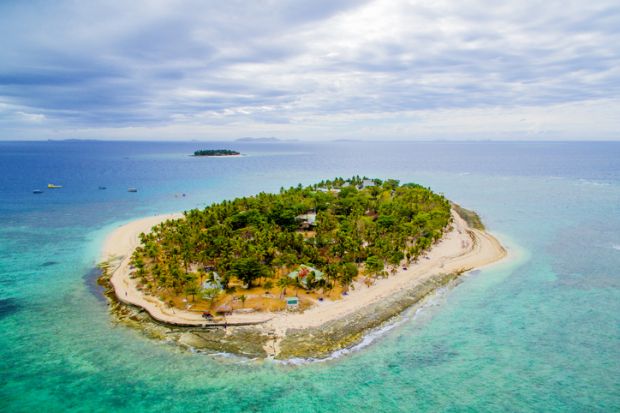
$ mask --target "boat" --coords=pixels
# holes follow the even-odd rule
[[[35,194],[42,194],[43,192],[43,191],[39,189],[36,189],[32,191],[34,195]]]
[[[128,192],[137,192],[139,191],[135,188],[128,188]]]
[[[59,185],[52,184],[48,184],[47,187],[50,189],[56,189],[63,188],[63,186]]]
[[[104,186],[99,186],[98,188],[99,190],[103,190],[108,189]]]

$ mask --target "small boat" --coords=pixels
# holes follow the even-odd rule
[[[104,186],[99,186],[98,188],[99,190],[103,190],[108,189]]]
[[[128,192],[132,192],[134,193],[139,191],[135,188],[128,188]]]
[[[36,189],[32,191],[34,195],[35,194],[42,194],[43,192],[42,190]]]
[[[59,189],[64,187],[60,185],[58,185],[52,184],[48,184],[47,188],[48,187],[50,189]]]

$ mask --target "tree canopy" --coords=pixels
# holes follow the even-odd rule
[[[227,149],[210,149],[208,150],[198,150],[194,152],[194,156],[225,156],[240,155],[240,153],[236,151]]]
[[[288,285],[289,281],[279,281],[280,276],[304,264],[310,265],[325,273],[325,279],[321,280],[323,286],[337,282],[346,286],[358,275],[358,269],[372,275],[386,275],[385,266],[397,267],[403,260],[413,261],[442,236],[451,219],[449,200],[417,184],[401,184],[396,180],[382,180],[354,177],[349,179],[337,178],[306,187],[298,186],[287,189],[282,188],[278,194],[263,193],[214,204],[200,210],[196,209],[185,212],[184,218],[164,222],[154,227],[150,233],[141,235],[141,244],[133,253],[132,261],[143,284],[152,289],[195,293],[195,288],[207,272],[217,272],[225,288],[234,279],[250,287],[259,279],[278,278],[277,285]]]

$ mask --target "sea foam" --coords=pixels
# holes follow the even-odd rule
[[[451,286],[446,286],[438,289],[432,294],[420,303],[405,311],[401,314],[392,318],[382,325],[365,333],[361,341],[352,346],[334,351],[329,356],[322,358],[292,358],[284,360],[273,360],[275,363],[289,365],[304,365],[314,363],[320,363],[334,360],[359,351],[369,346],[376,341],[384,336],[389,332],[405,323],[416,319],[430,308],[438,306],[445,296]]]

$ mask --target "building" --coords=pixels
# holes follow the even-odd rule
[[[299,307],[299,301],[298,297],[288,297],[286,298],[287,310],[297,310]]]
[[[360,183],[359,189],[363,189],[376,186],[374,182],[372,180],[368,179],[364,179],[361,184]]]
[[[307,289],[311,287],[315,283],[323,279],[324,277],[324,273],[313,267],[306,265],[302,264],[294,271],[288,274],[288,277],[297,281],[299,285]]]
[[[316,223],[316,219],[317,215],[316,212],[308,212],[308,213],[299,215],[295,218],[300,222],[301,229],[309,229],[315,225]]]
[[[212,272],[210,277],[209,277],[203,282],[201,286],[203,290],[215,289],[222,290],[223,286],[221,282],[221,278],[217,272]]]

